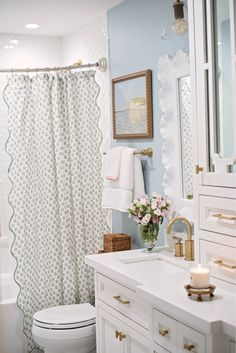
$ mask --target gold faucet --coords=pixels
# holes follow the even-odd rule
[[[187,229],[187,239],[185,242],[185,260],[188,261],[193,261],[194,259],[194,242],[192,239],[192,226],[188,219],[184,217],[180,216],[176,216],[171,219],[167,226],[166,231],[167,234],[171,234],[170,233],[174,224],[178,222],[182,222],[186,225]]]

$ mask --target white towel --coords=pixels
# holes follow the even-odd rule
[[[116,147],[109,150],[106,155],[104,169],[104,175],[106,179],[116,181],[119,179],[120,171],[121,158],[122,150],[126,147],[122,146],[118,146],[120,147]]]
[[[102,199],[102,208],[111,209],[115,209],[124,212],[128,212],[128,208],[133,200],[136,197],[145,193],[144,188],[144,183],[141,162],[138,156],[134,156],[134,148],[124,148],[121,154],[120,173],[118,181],[114,181],[108,180],[104,177],[104,183]]]

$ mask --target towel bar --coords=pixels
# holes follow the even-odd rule
[[[153,149],[151,148],[145,148],[147,149],[143,149],[139,151],[135,151],[134,154],[137,155],[147,156],[151,158],[153,155]],[[105,155],[106,153],[107,152],[102,153]]]

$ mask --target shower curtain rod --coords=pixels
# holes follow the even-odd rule
[[[56,67],[32,68],[6,69],[0,69],[0,73],[20,73],[27,72],[25,73],[34,72],[40,72],[59,71],[64,71],[76,69],[87,68],[92,68],[94,67],[103,72],[105,72],[107,68],[107,62],[106,58],[100,58],[97,62],[90,64],[86,64],[82,65],[80,61],[72,65],[68,66]]]

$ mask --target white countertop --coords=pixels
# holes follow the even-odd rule
[[[208,333],[220,330],[232,337],[236,337],[236,293],[230,292],[217,287],[215,293],[215,297],[211,300],[200,302],[194,300],[187,296],[184,286],[189,283],[189,266],[193,266],[193,263],[185,261],[181,258],[174,258],[173,253],[164,250],[160,252],[146,253],[143,249],[135,250],[94,255],[86,255],[85,262],[97,271],[104,274],[113,279],[133,289],[141,296],[158,308],[173,317],[187,323]]]

